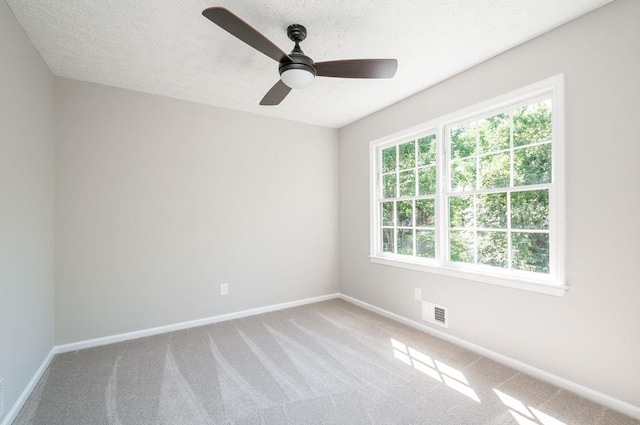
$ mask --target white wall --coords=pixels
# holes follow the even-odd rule
[[[61,344],[159,326],[336,292],[338,288],[338,220],[337,131],[88,83],[56,78],[56,343]],[[218,284],[228,281],[231,294],[221,297]]]
[[[4,378],[5,414],[15,402],[51,349],[54,341],[53,274],[53,77],[4,1],[0,1],[0,379]]]
[[[420,320],[420,304],[413,299],[413,287],[422,288],[423,298],[449,307],[449,333],[640,407],[640,332],[638,259],[640,238],[640,165],[640,138],[638,130],[640,111],[640,1],[619,0],[511,50],[397,104],[340,130],[340,288],[343,293],[415,320]],[[369,248],[368,141],[390,134],[552,76],[565,72],[566,107],[567,239],[567,275],[571,290],[561,298],[370,263],[367,257]]]

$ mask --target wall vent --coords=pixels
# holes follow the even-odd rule
[[[3,384],[4,378],[0,379],[0,418],[2,418],[4,414],[4,389]]]
[[[441,326],[448,327],[448,308],[444,306],[429,302],[425,301],[422,301],[422,320]]]

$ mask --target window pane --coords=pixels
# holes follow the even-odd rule
[[[451,163],[451,190],[456,191],[473,190],[476,186],[476,159],[474,158],[458,161]]]
[[[382,153],[382,169],[383,173],[394,171],[396,170],[396,145],[383,150]]]
[[[415,170],[410,170],[408,171],[404,171],[399,173],[400,181],[400,196],[415,196],[416,189],[415,186]]]
[[[511,227],[517,229],[548,229],[549,225],[549,203],[548,190],[538,190],[534,191],[513,192],[511,195]]]
[[[457,196],[449,198],[449,208],[450,220],[449,227],[469,227],[473,226],[474,221],[473,200],[473,196]]]
[[[379,205],[381,205],[381,221],[383,226],[393,226],[393,202],[383,202]]]
[[[429,167],[418,169],[419,187],[419,195],[426,195],[435,194],[436,190],[436,170],[435,166],[429,166]]]
[[[518,186],[534,184],[551,183],[551,170],[552,166],[551,151],[551,144],[546,144],[514,150],[514,185]]]
[[[382,251],[385,252],[389,252],[393,253],[394,251],[394,237],[395,237],[393,228],[383,228],[382,231]]]
[[[415,143],[416,142],[412,141],[399,145],[399,169],[407,169],[415,167]]]
[[[395,174],[383,175],[383,198],[393,198],[397,197],[396,190],[397,175]]]
[[[507,228],[507,193],[494,193],[492,194],[477,195],[477,226],[483,228]]]
[[[472,231],[462,231],[450,230],[450,260],[454,262],[474,263],[474,235]]]
[[[508,267],[508,251],[507,236],[506,232],[495,232],[479,231],[477,235],[478,247],[478,263],[498,267]]]
[[[398,232],[398,254],[409,255],[413,255],[413,230],[407,229],[398,229],[397,234]]]
[[[416,200],[415,209],[416,207],[416,227],[435,227],[435,199],[424,199],[422,200]]]
[[[481,120],[479,123],[480,152],[492,152],[500,150],[509,149],[510,145],[511,118],[509,114],[503,113]]]
[[[435,164],[436,160],[436,139],[434,134],[429,136],[425,137],[418,140],[418,166],[421,166]]]
[[[451,149],[451,159],[468,157],[475,154],[476,146],[476,128],[474,123],[463,125],[450,129]]]
[[[512,266],[514,269],[544,273],[549,273],[549,235],[544,233],[528,233],[512,232],[512,247],[513,251],[512,258]]]
[[[480,188],[491,188],[510,187],[510,154],[506,151],[505,153],[495,154],[484,156],[480,158]]]
[[[435,258],[435,232],[430,230],[418,230],[416,237],[416,255],[420,257],[431,258]]]
[[[405,227],[413,227],[413,201],[399,201],[395,204],[397,204],[397,214],[398,226]]]
[[[513,119],[514,125],[514,146],[521,146],[534,143],[550,141],[552,136],[551,105],[551,100],[526,106],[515,110]]]

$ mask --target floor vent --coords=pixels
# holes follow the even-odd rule
[[[422,319],[427,322],[439,325],[439,326],[448,327],[448,308],[437,304],[425,301],[422,301]]]

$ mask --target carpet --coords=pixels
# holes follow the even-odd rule
[[[640,425],[637,421],[464,349],[340,300],[333,300],[69,353],[56,355],[13,425],[100,425],[150,425],[259,424],[310,425],[315,424],[554,425]]]

